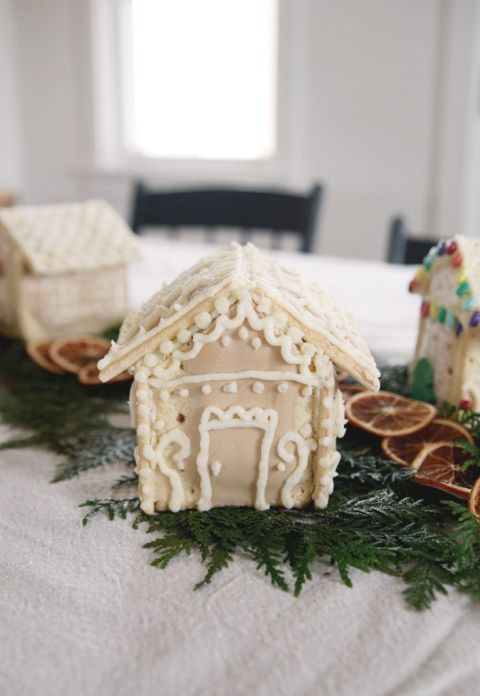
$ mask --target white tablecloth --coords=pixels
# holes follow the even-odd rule
[[[456,594],[441,598],[428,613],[416,613],[406,608],[398,580],[376,573],[353,572],[354,589],[343,587],[336,574],[323,568],[298,599],[271,587],[267,579],[247,560],[238,559],[210,585],[196,593],[191,588],[201,573],[196,557],[177,559],[166,572],[148,566],[149,552],[140,548],[147,536],[122,522],[99,518],[84,530],[78,504],[88,498],[106,495],[119,472],[114,467],[90,473],[66,483],[49,484],[55,459],[48,451],[0,451],[0,696],[180,695],[310,694],[333,695],[478,694],[480,671],[479,641],[480,609]],[[318,280],[358,313],[362,329],[373,350],[384,359],[407,360],[413,345],[417,301],[405,293],[409,271],[381,264],[289,255],[288,259]],[[201,255],[202,248],[144,241],[145,260],[131,270],[136,304]]]

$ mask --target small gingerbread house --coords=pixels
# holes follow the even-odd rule
[[[133,234],[115,211],[104,201],[89,201],[80,203],[33,207],[22,207],[0,210],[0,333],[31,339],[49,339],[75,332],[98,332],[123,319],[128,310],[126,267],[128,261],[138,254],[138,247]]]
[[[250,243],[244,247],[235,243],[196,264],[151,299],[140,311],[127,317],[111,350],[99,363],[100,377],[105,382],[129,367],[135,376],[129,401],[139,443],[135,451],[142,509],[150,514],[156,510],[197,508],[204,511],[214,506],[253,506],[261,511],[272,506],[301,507],[313,500],[317,507],[326,507],[340,457],[336,449],[336,438],[344,434],[344,413],[342,396],[336,384],[335,366],[346,370],[368,389],[378,390],[378,370],[360,334],[354,317],[312,282],[305,280],[300,274],[268,258]]]
[[[411,292],[419,293],[422,297],[419,330],[413,366],[413,371],[421,358],[426,358],[433,369],[435,395],[438,401],[446,401],[476,410],[480,409],[480,239],[470,239],[459,236],[450,241],[442,241],[430,250],[409,286]]]

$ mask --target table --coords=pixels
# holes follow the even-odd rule
[[[50,485],[55,456],[47,451],[0,451],[0,695],[10,696],[177,695],[311,694],[336,695],[472,694],[478,692],[480,609],[454,593],[441,599],[427,613],[414,613],[404,605],[399,580],[376,573],[353,572],[354,589],[344,587],[334,572],[308,584],[299,599],[275,589],[247,560],[238,559],[209,586],[194,594],[191,588],[202,572],[195,557],[178,559],[166,573],[148,566],[148,552],[140,547],[147,536],[124,523],[99,518],[84,530],[77,505],[89,497],[108,495],[110,483],[118,477],[118,468],[95,471],[68,482]],[[295,264],[356,312],[364,335],[378,358],[394,362],[408,360],[414,344],[418,299],[406,293],[409,269],[370,262],[281,254],[288,264]],[[136,305],[204,253],[204,246],[147,239],[141,241],[145,258],[131,268],[133,300]]]

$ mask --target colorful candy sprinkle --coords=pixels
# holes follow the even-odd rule
[[[472,296],[464,299],[461,305],[462,310],[467,311],[469,311],[473,309],[478,303],[478,298]]]
[[[446,320],[445,318],[445,323],[451,330],[455,330],[457,321],[456,317],[452,312],[448,311],[447,310]]]
[[[471,290],[470,285],[468,281],[466,281],[462,283],[457,287],[456,292],[457,296],[461,297],[467,294]]]
[[[459,406],[462,408],[469,409],[472,407],[473,403],[471,399],[463,399],[459,402]]]
[[[446,252],[448,255],[452,255],[457,251],[458,247],[457,243],[453,240],[448,244]]]
[[[461,334],[463,330],[463,325],[457,320],[455,331],[456,336],[459,337]]]
[[[447,249],[447,245],[445,241],[441,241],[443,242],[440,242],[437,248],[437,252],[439,256],[443,256],[446,253]]]
[[[416,285],[416,279],[414,278],[409,282],[408,289],[409,292],[414,292]]]
[[[432,303],[430,306],[430,315],[432,319],[435,319],[437,315],[437,306]]]
[[[475,311],[470,318],[469,325],[473,328],[477,327],[480,323],[480,311]]]
[[[457,252],[452,258],[451,263],[452,267],[457,268],[458,268],[462,265],[463,261],[463,255],[461,252]]]
[[[423,301],[421,307],[421,314],[422,318],[425,318],[429,316],[430,308],[430,303],[426,301]]]
[[[444,323],[447,315],[447,311],[445,307],[444,306],[440,306],[438,310],[437,318],[440,323]]]

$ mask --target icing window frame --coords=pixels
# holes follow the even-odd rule
[[[227,11],[223,0],[206,0],[202,5],[204,34],[198,32],[198,19],[188,29],[185,11],[180,24],[180,9],[188,10],[200,6],[196,0],[163,0],[153,3],[149,0],[91,0],[92,35],[92,63],[95,160],[103,168],[123,168],[135,171],[158,171],[159,164],[175,172],[216,171],[227,174],[232,171],[270,175],[278,170],[285,157],[280,147],[280,131],[286,130],[280,100],[280,52],[281,26],[289,19],[280,15],[280,0],[245,0]],[[152,24],[158,26],[162,13],[173,34],[178,35],[181,28],[192,49],[167,62],[168,56],[175,48],[174,42],[154,42],[155,33],[147,29],[146,11],[155,14]],[[197,71],[192,71],[191,54],[198,54],[200,45],[204,47]],[[159,75],[157,67],[148,70],[149,52],[147,44],[155,58],[152,65],[165,64],[166,68]],[[245,35],[256,16],[256,29],[247,42]],[[223,55],[222,61],[214,60],[219,49]],[[191,112],[191,117],[178,118],[184,112]],[[162,102],[172,106],[162,112]],[[217,70],[207,70],[208,65],[217,66]],[[247,75],[247,79],[240,81],[239,75]],[[142,85],[137,79],[144,74]],[[203,111],[198,107],[203,98]],[[198,87],[203,72],[203,84]],[[288,95],[282,95],[282,104]]]

